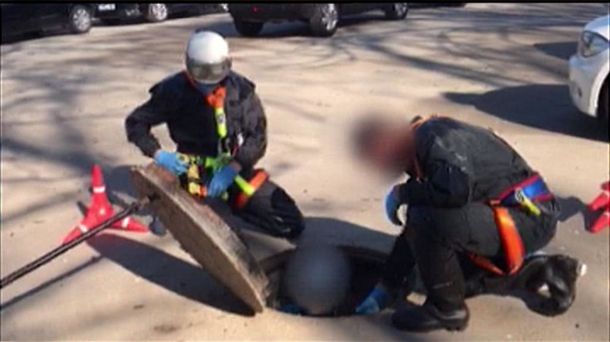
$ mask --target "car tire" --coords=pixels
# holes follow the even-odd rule
[[[240,35],[248,37],[254,37],[259,35],[263,28],[264,23],[260,22],[253,22],[245,21],[238,19],[234,18],[234,26],[236,30]]]
[[[389,20],[403,20],[407,15],[409,10],[409,6],[408,3],[392,3],[385,11],[386,18]]]
[[[310,29],[314,36],[324,37],[328,37],[333,35],[337,29],[338,25],[339,17],[339,7],[335,4],[330,3],[328,4],[320,4],[316,6],[313,16],[309,19]]]
[[[145,11],[145,17],[147,21],[152,22],[160,22],[164,21],[168,18],[169,14],[169,10],[166,4],[162,3],[151,3],[146,6]]]
[[[607,129],[610,120],[609,111],[610,100],[609,99],[610,95],[610,91],[609,87],[610,79],[607,79],[604,83],[601,90],[599,95],[598,108],[598,117],[603,124],[604,122],[604,126]]]
[[[91,29],[92,25],[92,12],[90,8],[86,6],[82,5],[76,5],[71,8],[69,15],[69,28],[72,33],[79,34],[87,33]]]

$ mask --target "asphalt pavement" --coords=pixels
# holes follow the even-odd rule
[[[257,39],[238,37],[227,14],[177,19],[158,24],[95,26],[87,36],[57,35],[1,45],[1,276],[5,275],[57,245],[81,217],[78,202],[87,203],[90,167],[97,162],[103,167],[114,203],[130,202],[134,194],[129,182],[128,166],[149,162],[126,139],[122,122],[131,109],[147,99],[147,91],[154,83],[183,68],[183,50],[190,33],[199,28],[213,29],[228,37],[236,70],[255,81],[269,118],[270,145],[262,166],[293,195],[308,218],[307,239],[348,242],[387,252],[398,229],[385,220],[381,203],[390,183],[364,171],[347,149],[347,134],[355,117],[372,109],[396,116],[442,114],[492,128],[512,144],[543,175],[560,199],[563,210],[558,234],[546,251],[573,255],[588,264],[588,273],[579,283],[575,304],[565,315],[549,318],[530,311],[522,300],[512,297],[482,296],[469,300],[471,323],[463,333],[406,334],[390,328],[388,312],[377,316],[322,319],[297,317],[269,310],[254,317],[245,315],[242,305],[195,264],[171,237],[111,232],[79,247],[1,291],[0,318],[2,340],[128,339],[413,340],[609,340],[609,228],[596,236],[584,231],[583,206],[599,192],[599,185],[609,177],[607,132],[593,119],[579,113],[570,102],[567,85],[567,59],[575,50],[579,33],[586,23],[609,12],[603,4],[470,4],[464,8],[441,7],[412,10],[405,21],[386,21],[375,13],[346,20],[332,39],[311,37],[302,23],[269,25]],[[163,127],[156,130],[164,146],[172,146]]]

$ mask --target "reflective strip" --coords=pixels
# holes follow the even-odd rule
[[[227,136],[226,115],[224,109],[225,108],[215,108],[215,114],[217,126],[217,132],[220,138],[224,138]]]
[[[263,170],[259,170],[255,176],[248,183],[241,177],[238,178],[242,180],[239,183],[237,178],[236,181],[238,185],[242,181],[246,184],[248,189],[252,189],[251,195],[249,195],[243,191],[237,194],[235,198],[234,204],[237,209],[243,208],[247,203],[252,195],[266,182],[268,178],[268,174]]]
[[[92,191],[94,192],[92,193],[104,193],[106,191],[106,187],[104,186],[100,186],[98,187],[93,187]]]
[[[214,108],[214,110],[217,128],[217,132],[220,138],[223,139],[227,136],[226,117],[224,106],[224,102],[226,95],[226,88],[221,86],[220,86],[205,98],[208,104]]]
[[[83,224],[82,223],[78,225],[78,229],[83,233],[85,233],[89,231],[89,228]]]
[[[121,226],[124,230],[125,229],[127,228],[130,221],[130,217],[128,217],[124,218],[121,222]]]
[[[241,191],[249,197],[253,195],[256,190],[255,188],[244,179],[240,176],[235,177],[235,183],[237,184]]]

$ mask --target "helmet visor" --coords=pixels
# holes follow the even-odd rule
[[[226,59],[219,63],[210,64],[197,62],[196,60],[187,57],[186,59],[187,69],[190,75],[198,82],[205,84],[213,84],[218,83],[224,79],[228,74],[231,67],[231,63],[230,59]]]

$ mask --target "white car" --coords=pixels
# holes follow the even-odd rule
[[[569,84],[571,97],[573,102],[580,111],[589,115],[597,117],[608,122],[609,90],[609,86],[610,42],[610,16],[603,16],[592,21],[585,26],[580,38],[577,53],[572,56],[569,61]]]

